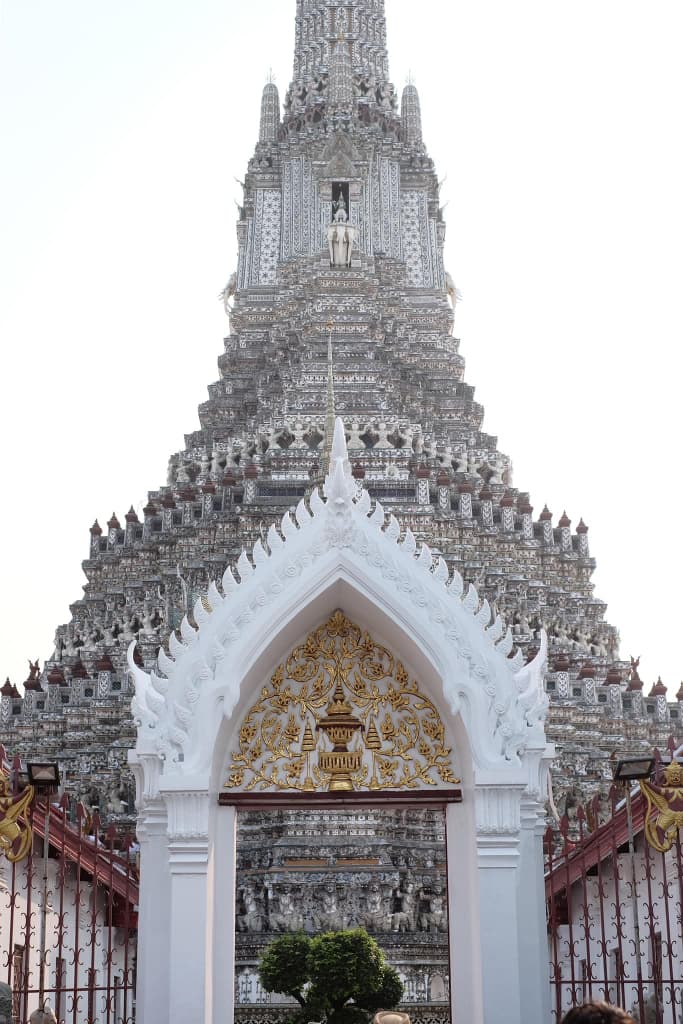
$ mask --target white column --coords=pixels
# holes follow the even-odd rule
[[[147,800],[139,812],[137,833],[140,844],[140,869],[141,879],[138,914],[139,936],[137,950],[136,1011],[139,1024],[155,1024],[156,1021],[170,1019],[169,1007],[168,978],[170,921],[168,848],[166,809],[162,799]]]
[[[170,946],[166,974],[168,981],[170,1019],[176,1019],[186,1024],[207,1024],[205,1010],[208,897],[207,873],[208,869],[208,791],[185,791],[163,792],[168,814],[170,889]]]
[[[526,794],[521,803],[520,864],[519,881],[519,904],[520,908],[518,941],[521,979],[522,1020],[550,1021],[551,1017],[548,946],[547,940],[543,856],[543,837],[545,830],[545,817],[542,803]]]
[[[487,1024],[520,1024],[529,1022],[522,1015],[520,964],[518,945],[520,931],[519,910],[520,822],[520,803],[523,785],[476,785],[477,848],[479,880],[482,974],[483,978],[484,1020]]]
[[[206,1018],[207,1024],[233,1024],[234,1017],[235,965],[236,860],[236,834],[237,812],[234,806],[218,806],[217,799],[210,808],[210,841],[208,855],[208,889],[209,911],[207,915],[207,943]]]
[[[481,949],[481,937],[479,925],[480,907],[473,799],[471,793],[462,804],[448,804],[446,811],[449,947],[450,959],[450,985],[451,1017],[453,1021],[462,1021],[468,1024],[484,1024]]]

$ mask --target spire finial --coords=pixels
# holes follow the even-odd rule
[[[341,418],[337,417],[334,423],[333,439],[329,463],[329,470],[324,483],[324,496],[335,505],[348,504],[352,501],[356,488],[356,483],[352,476],[348,455],[344,425]]]
[[[274,83],[274,77],[270,68],[267,82],[263,89],[261,106],[259,143],[268,144],[276,141],[280,121],[279,98],[278,90]]]

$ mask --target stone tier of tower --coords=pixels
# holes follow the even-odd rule
[[[261,989],[256,970],[265,945],[278,935],[300,929],[311,934],[347,927],[363,927],[380,942],[405,983],[404,1002],[421,1009],[420,1020],[429,1006],[429,1020],[448,1020],[448,958],[444,820],[442,811],[418,809],[383,811],[364,809],[357,812],[323,812],[313,816],[294,811],[247,812],[241,821],[238,868],[237,917],[237,1020],[252,1020],[254,1006],[263,1007],[262,1021],[269,1020],[281,1001]]]
[[[513,485],[511,461],[483,427],[483,412],[464,376],[464,361],[452,332],[456,291],[443,263],[444,229],[437,176],[423,142],[419,98],[414,84],[404,87],[400,104],[388,73],[384,4],[378,0],[298,0],[293,79],[281,107],[276,85],[265,85],[257,141],[247,172],[237,231],[238,263],[224,294],[230,326],[214,384],[182,451],[171,456],[166,483],[150,491],[145,509],[91,528],[84,594],[71,605],[71,620],[57,629],[54,650],[41,671],[33,665],[23,696],[10,682],[0,691],[0,735],[8,750],[61,760],[67,783],[108,815],[126,817],[132,809],[125,753],[134,740],[124,651],[134,639],[140,661],[151,669],[159,648],[229,561],[254,544],[317,484],[329,415],[330,348],[336,412],[344,421],[354,475],[385,508],[459,572],[510,626],[512,643],[531,655],[544,627],[549,634],[549,738],[559,745],[554,777],[557,793],[601,790],[611,774],[610,754],[665,746],[669,733],[678,733],[683,690],[671,704],[661,683],[646,694],[635,666],[619,658],[617,632],[605,619],[605,605],[594,595],[587,526],[533,507],[529,494]]]

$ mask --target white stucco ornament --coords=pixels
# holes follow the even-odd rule
[[[528,745],[543,741],[543,725],[548,703],[542,684],[548,643],[543,633],[540,651],[531,664],[524,665],[519,651],[512,657],[512,632],[479,596],[471,583],[466,590],[457,569],[451,575],[442,557],[435,558],[426,543],[418,547],[410,529],[401,537],[400,524],[363,490],[359,492],[351,474],[342,421],[337,418],[329,470],[324,486],[324,499],[316,488],[308,503],[301,499],[294,515],[285,514],[278,529],[269,527],[266,546],[257,540],[250,557],[242,551],[234,572],[228,565],[219,586],[212,582],[205,599],[197,600],[193,613],[197,629],[185,617],[179,633],[169,637],[169,652],[159,651],[157,672],[146,673],[134,663],[132,643],[127,657],[135,688],[132,709],[138,732],[137,752],[158,755],[164,762],[163,775],[202,772],[208,770],[221,717],[230,717],[239,701],[242,678],[263,644],[301,603],[311,601],[338,577],[385,608],[386,614],[403,622],[421,621],[420,635],[431,639],[424,654],[433,660],[443,681],[444,696],[452,714],[462,714],[476,762],[481,766],[517,761]]]

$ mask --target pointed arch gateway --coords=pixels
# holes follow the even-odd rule
[[[342,424],[338,419],[324,498],[317,491],[251,552],[238,560],[239,583],[230,568],[194,610],[196,629],[186,621],[159,656],[159,672],[144,673],[129,654],[138,737],[130,758],[138,782],[138,831],[141,845],[140,948],[137,1003],[142,1024],[167,1016],[204,1024],[233,1019],[235,936],[235,808],[249,800],[357,801],[426,799],[446,805],[452,1018],[477,1024],[549,1019],[541,851],[546,768],[552,755],[542,728],[547,704],[542,685],[546,646],[529,666],[512,657],[511,635],[486,604],[423,545],[419,552],[410,531],[401,540],[398,524],[351,479]]]

